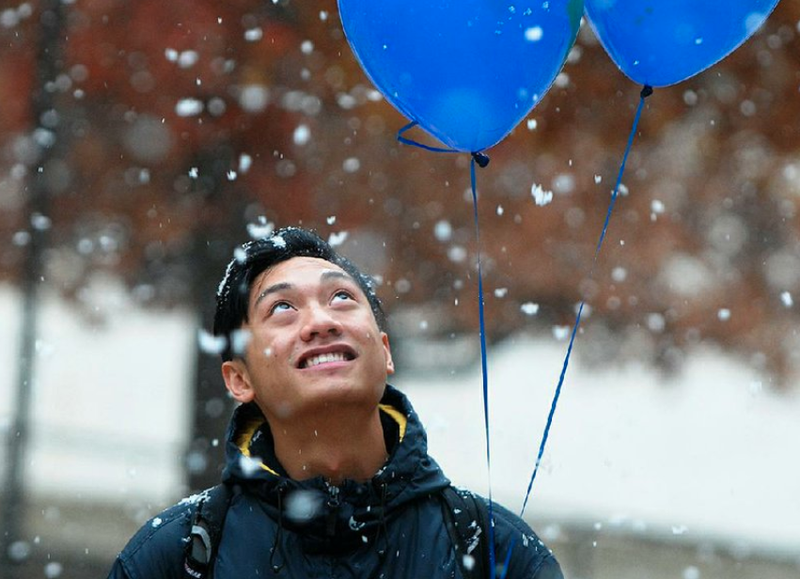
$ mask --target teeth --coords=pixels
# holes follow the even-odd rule
[[[346,360],[344,353],[328,353],[311,357],[306,360],[304,367],[308,368],[316,366],[320,364]]]

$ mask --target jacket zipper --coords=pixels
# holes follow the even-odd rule
[[[329,484],[328,487],[328,496],[327,505],[328,507],[326,523],[326,535],[328,539],[332,539],[334,537],[336,528],[336,519],[338,514],[339,502],[339,488]]]

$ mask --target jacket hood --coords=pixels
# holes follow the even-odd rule
[[[348,480],[337,486],[330,485],[322,476],[301,481],[289,478],[275,457],[269,428],[262,413],[253,402],[237,408],[229,425],[226,446],[227,464],[223,474],[223,481],[241,487],[258,498],[259,506],[282,527],[301,532],[312,551],[353,547],[363,542],[377,541],[381,531],[401,506],[413,501],[425,499],[450,484],[437,464],[427,453],[427,439],[425,431],[407,397],[388,384],[379,406],[390,458],[368,482]],[[260,457],[254,456],[257,447]]]

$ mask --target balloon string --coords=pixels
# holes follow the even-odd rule
[[[540,466],[564,380],[566,375],[575,339],[580,323],[586,300],[582,298],[572,330],[568,347],[543,434],[532,475],[529,482],[520,515],[521,518],[524,513],[531,493],[532,487]],[[631,129],[614,189],[612,193],[604,224],[596,248],[590,270],[589,279],[593,280],[598,256],[604,240],[622,181],[625,167],[632,146],[646,98],[651,95],[653,91],[652,87],[645,85],[640,94],[640,101],[634,119],[633,125]]]
[[[398,131],[397,138],[398,141],[404,144],[414,146],[431,152],[450,153],[455,153],[462,152],[455,149],[447,148],[434,147],[420,143],[420,142],[409,139],[403,136],[407,131],[418,125],[418,121],[412,121],[403,127]]]
[[[496,579],[496,556],[494,536],[494,522],[491,465],[491,453],[490,434],[488,373],[483,284],[480,233],[476,179],[476,164],[482,168],[486,167],[491,159],[483,152],[473,152],[470,164],[470,175],[473,204],[475,232],[477,251],[479,330],[480,344],[484,421],[486,448],[486,458],[488,478],[488,527],[487,531],[489,546],[490,579]],[[432,147],[404,137],[403,134],[417,125],[417,121],[412,121],[398,131],[397,138],[399,142],[433,152],[448,153],[462,152],[454,149]]]
[[[621,183],[625,167],[634,139],[643,108],[645,99],[653,93],[653,89],[650,85],[645,85],[640,94],[640,101],[635,116],[633,125],[629,135],[627,144],[611,199],[602,230],[596,249],[591,271],[592,277],[594,272],[594,267],[597,261],[597,257],[604,240]]]
[[[409,130],[418,125],[418,121],[412,121],[399,130],[397,136],[397,140],[402,143],[433,152],[446,153],[457,153],[464,152],[459,150],[450,148],[433,147],[402,136]],[[471,153],[473,161],[477,163],[481,168],[485,168],[490,163],[490,158],[484,153],[477,151]]]
[[[491,162],[487,154],[480,152],[471,152],[470,174],[474,216],[475,233],[477,250],[478,299],[480,347],[485,436],[486,444],[486,458],[488,478],[488,525],[487,534],[490,547],[489,549],[490,579],[496,579],[496,557],[494,535],[493,495],[492,490],[490,429],[488,373],[483,284],[480,232],[475,164],[483,168]],[[416,126],[418,122],[412,121],[398,131],[397,138],[399,142],[433,152],[452,153],[461,152],[454,149],[432,147],[404,137],[404,133]]]
[[[484,299],[481,252],[480,231],[479,223],[475,165],[480,163],[474,154],[470,164],[471,187],[473,202],[475,233],[477,249],[478,295],[482,379],[485,435],[486,443],[486,457],[488,476],[488,503],[489,527],[487,531],[490,548],[489,553],[490,575],[491,579],[495,579],[496,575],[493,507],[491,465],[491,454],[489,416],[488,378],[486,336],[485,328]]]
[[[511,539],[509,546],[508,552],[507,552],[499,579],[506,579],[507,574],[510,566],[510,560],[517,538],[515,534]]]

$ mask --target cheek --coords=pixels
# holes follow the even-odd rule
[[[265,362],[273,362],[280,357],[281,351],[281,346],[274,336],[263,334],[265,333],[254,333],[248,349],[250,354],[254,360],[261,363]]]
[[[291,366],[296,358],[295,352],[288,348],[282,348],[276,344],[261,347],[258,351],[254,352],[256,363],[260,364],[265,371],[272,372],[276,371],[280,368],[286,366]]]
[[[286,341],[274,340],[264,341],[260,343],[254,354],[258,356],[257,360],[266,367],[271,369],[275,368],[294,367],[298,358],[299,354],[295,345]]]
[[[256,339],[249,345],[247,355],[247,361],[251,364],[258,368],[262,368],[266,365],[270,365],[273,361],[275,357],[274,349],[270,346],[265,346],[265,343]]]

